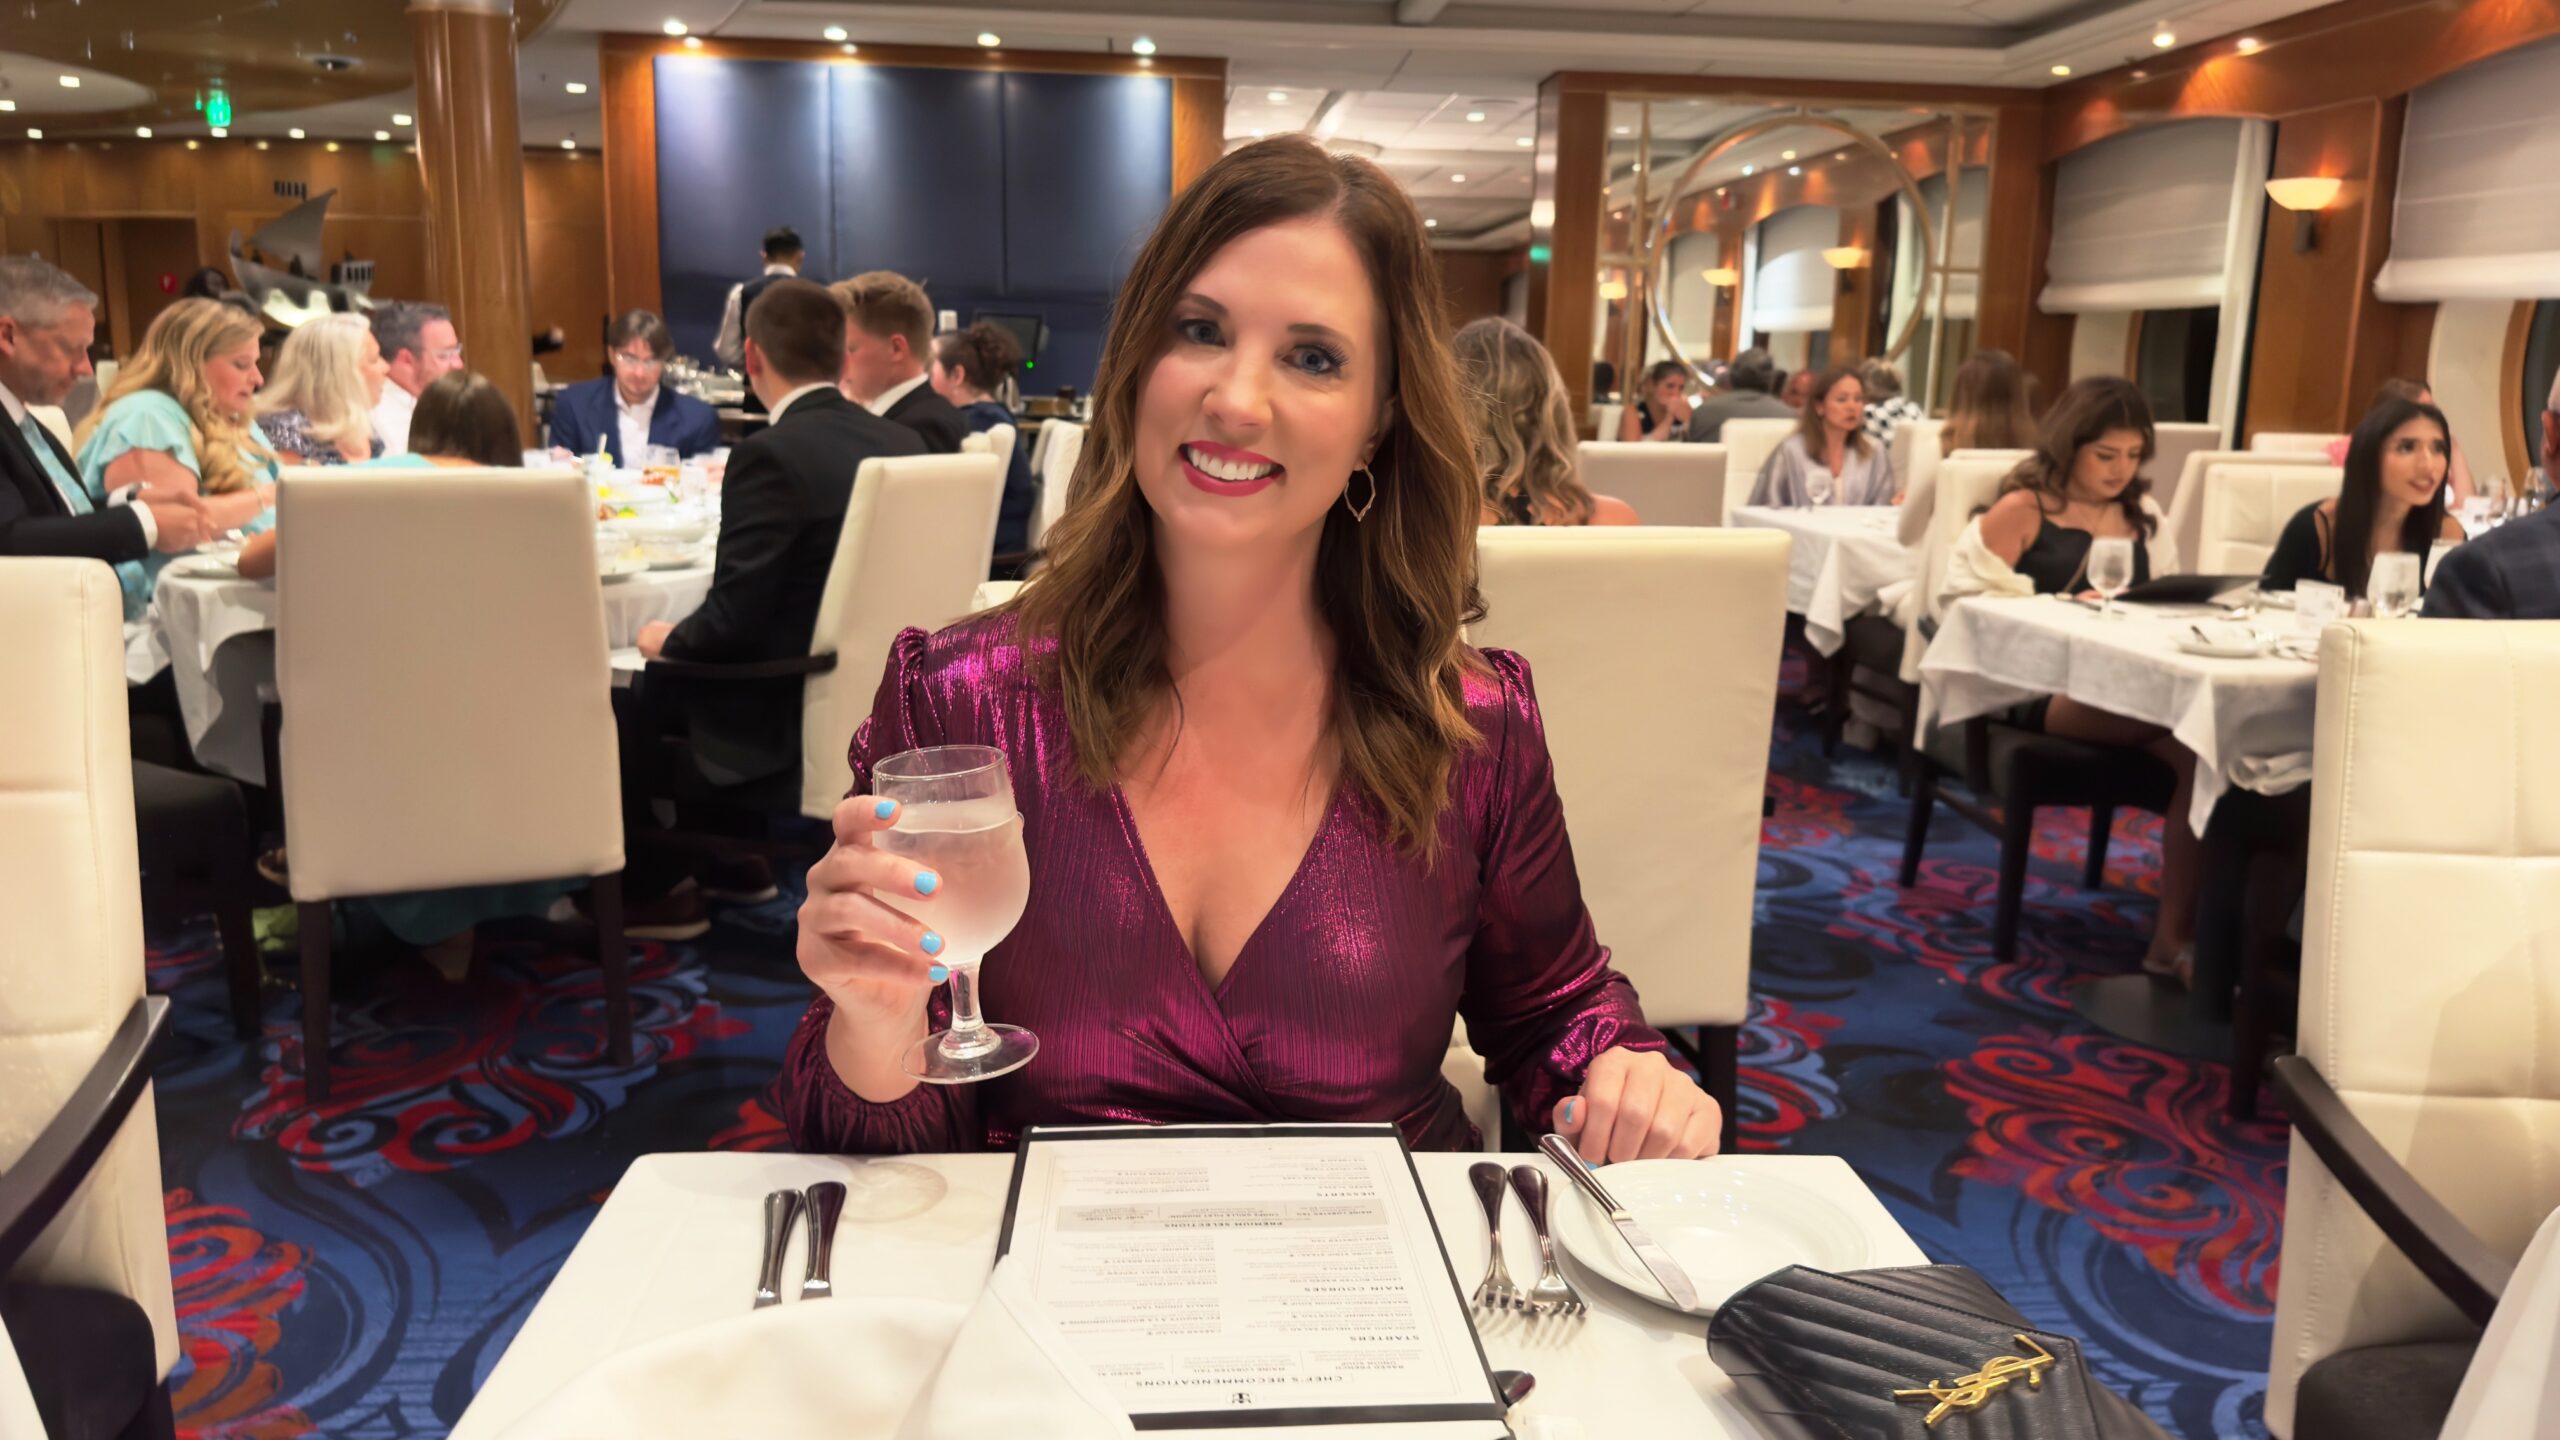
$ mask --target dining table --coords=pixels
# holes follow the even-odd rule
[[[631,1163],[451,1430],[452,1440],[497,1440],[587,1373],[645,1346],[669,1364],[685,1365],[690,1331],[704,1365],[716,1364],[715,1328],[754,1311],[767,1192],[839,1180],[848,1194],[833,1234],[835,1296],[966,1305],[988,1285],[1016,1161],[998,1153],[854,1157],[767,1152],[648,1154]],[[1706,1350],[1707,1320],[1620,1288],[1565,1252],[1561,1261],[1590,1308],[1579,1316],[1535,1316],[1477,1309],[1472,1314],[1489,1368],[1531,1371],[1535,1387],[1510,1417],[1517,1434],[1598,1439],[1622,1435],[1747,1438],[1761,1433]],[[1844,1160],[1833,1157],[1751,1153],[1675,1164],[1722,1168],[1729,1192],[1749,1194],[1752,1181],[1779,1195],[1817,1196],[1855,1232],[1858,1268],[1927,1264],[1926,1257]],[[1456,1284],[1470,1288],[1487,1263],[1488,1229],[1466,1170],[1481,1154],[1420,1153],[1412,1159]],[[1519,1206],[1505,1207],[1503,1242],[1514,1270],[1535,1273],[1535,1242]],[[1545,1156],[1499,1156],[1546,1169],[1555,1205],[1585,1204]],[[1734,1201],[1737,1232],[1784,1224]],[[796,1230],[781,1273],[800,1276],[807,1242]],[[789,1304],[844,1304],[846,1299],[792,1299]]]
[[[1848,621],[1882,605],[1883,592],[1896,584],[1911,582],[1917,573],[1917,552],[1902,544],[1897,534],[1901,511],[1895,506],[1824,506],[1802,507],[1742,506],[1734,508],[1729,521],[1734,526],[1781,530],[1792,537],[1786,610],[1802,618],[1805,638],[1820,655],[1834,655],[1844,646]]]

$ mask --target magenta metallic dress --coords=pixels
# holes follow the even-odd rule
[[[856,730],[850,753],[857,793],[867,788],[872,761],[914,747],[950,743],[992,744],[1009,756],[1032,884],[1020,925],[988,957],[981,984],[986,1016],[1033,1029],[1042,1047],[1029,1066],[987,1083],[923,1086],[885,1106],[859,1098],[837,1078],[824,1049],[832,1002],[819,995],[792,1038],[775,1091],[792,1143],[808,1152],[897,1153],[1008,1148],[1032,1124],[1394,1121],[1415,1149],[1475,1148],[1479,1138],[1440,1069],[1459,1015],[1516,1117],[1541,1130],[1555,1102],[1577,1091],[1589,1060],[1609,1048],[1662,1049],[1627,981],[1611,969],[1582,900],[1526,662],[1498,650],[1463,685],[1468,714],[1485,744],[1455,761],[1434,869],[1395,850],[1379,809],[1352,785],[1341,785],[1298,870],[1215,989],[1207,983],[1159,890],[1120,789],[1096,791],[1077,773],[1063,707],[1037,685],[1008,615],[898,637],[871,716]],[[936,994],[936,1026],[946,1023],[947,1000]]]

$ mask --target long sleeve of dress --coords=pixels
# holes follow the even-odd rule
[[[844,1085],[827,1054],[826,1038],[834,1007],[822,993],[807,1011],[788,1044],[773,1096],[794,1149],[809,1153],[876,1154],[969,1151],[985,1148],[986,1137],[978,1111],[976,1086],[919,1084],[907,1095],[886,1105],[867,1101]],[[926,632],[910,628],[894,641],[871,714],[857,727],[849,749],[854,794],[868,789],[872,766],[879,758],[953,739],[918,682],[927,642]],[[931,1003],[932,1025],[947,1024],[947,1002],[938,991]]]
[[[1504,733],[1490,737],[1497,755],[1489,828],[1480,849],[1482,876],[1476,929],[1459,1006],[1471,1044],[1487,1061],[1487,1078],[1503,1090],[1516,1120],[1533,1133],[1544,1130],[1555,1102],[1579,1090],[1591,1059],[1608,1049],[1661,1050],[1667,1042],[1643,1018],[1633,986],[1610,966],[1582,897],[1527,663],[1506,651],[1487,653],[1504,686]]]

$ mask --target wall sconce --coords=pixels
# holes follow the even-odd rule
[[[1711,285],[1724,288],[1729,288],[1737,285],[1740,277],[1738,270],[1732,267],[1718,267],[1702,271],[1702,278]]]
[[[2342,188],[2342,180],[2334,177],[2294,177],[2268,180],[2265,187],[2270,200],[2279,207],[2296,213],[2295,254],[2306,253],[2316,248],[2318,212],[2333,203]]]
[[[1629,293],[1628,283],[1622,279],[1611,278],[1603,281],[1598,291],[1605,301],[1615,302],[1626,299]]]
[[[1821,253],[1825,262],[1838,272],[1840,292],[1845,295],[1852,293],[1854,287],[1851,272],[1863,266],[1868,258],[1862,247],[1845,245],[1823,249]]]

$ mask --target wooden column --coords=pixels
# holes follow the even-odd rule
[[[1852,367],[1859,361],[1880,353],[1887,339],[1877,335],[1875,280],[1879,270],[1877,253],[1878,224],[1876,206],[1850,204],[1839,210],[1839,245],[1856,247],[1865,252],[1865,262],[1850,270],[1833,272],[1835,299],[1829,355],[1833,367]]]
[[[419,156],[427,203],[427,297],[449,306],[470,367],[487,377],[506,395],[530,436],[533,418],[530,364],[529,271],[512,0],[415,0],[409,10],[415,56]]]
[[[2044,314],[2035,303],[2046,283],[2053,205],[2053,170],[2045,164],[2044,109],[2041,100],[1999,106],[1991,139],[1985,241],[1977,307],[1976,347],[2008,350],[2026,371],[2040,380],[2042,397],[2048,402],[2069,384],[2071,326],[2069,317]],[[1950,351],[1949,366],[1962,357]]]
[[[1532,210],[1529,327],[1549,349],[1564,380],[1576,418],[1587,416],[1595,351],[1594,316],[1598,298],[1598,260],[1602,211],[1605,203],[1608,100],[1605,91],[1565,88],[1557,75],[1541,84],[1535,191]]]

